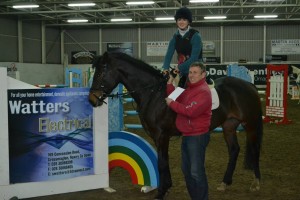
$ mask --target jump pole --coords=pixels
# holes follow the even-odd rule
[[[143,129],[143,126],[140,124],[124,124],[124,127],[128,129]],[[124,111],[124,115],[127,116],[125,115],[130,116],[137,116],[138,114],[138,112],[134,110],[127,110],[129,111]],[[123,98],[123,103],[130,103],[134,102],[134,99],[132,98]]]

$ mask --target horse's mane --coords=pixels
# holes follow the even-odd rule
[[[150,75],[161,77],[159,78],[163,78],[163,75],[159,69],[157,69],[154,67],[139,59],[133,57],[125,53],[117,52],[112,52],[108,54],[111,55],[116,58],[123,60],[129,63],[133,66],[138,67],[138,68],[146,71],[150,73],[152,74]]]

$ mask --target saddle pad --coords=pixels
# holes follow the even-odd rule
[[[215,88],[211,88],[212,102],[212,110],[213,110],[219,107],[219,98],[217,92]]]

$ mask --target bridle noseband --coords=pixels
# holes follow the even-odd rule
[[[104,94],[98,97],[95,93],[92,92],[91,94],[97,99],[97,103],[96,106],[102,105],[99,103],[103,103],[107,104],[108,103],[104,101],[107,97],[105,93],[102,93]]]

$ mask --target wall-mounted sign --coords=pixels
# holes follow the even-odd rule
[[[70,54],[72,54],[71,57],[72,55],[71,63],[74,64],[91,64],[95,55],[96,55],[96,51],[87,51],[89,52],[84,51],[78,52],[80,51],[75,51]]]
[[[162,41],[157,41],[155,42],[147,42],[147,56],[165,56],[165,54],[166,54],[169,43],[170,42]]]
[[[214,54],[215,52],[215,43],[212,41],[203,41],[203,54]]]
[[[169,43],[170,42],[162,41],[155,41],[151,42],[147,42],[146,46],[147,56],[165,56]],[[212,41],[201,41],[203,42],[202,46],[203,50],[203,54],[214,54],[215,52],[215,43]]]
[[[280,55],[285,55],[300,54],[300,39],[279,39],[277,40],[271,40],[271,54]]]
[[[133,44],[130,42],[127,42],[123,43],[108,43],[107,46],[107,51],[110,52],[122,52],[132,56],[133,54]]]

